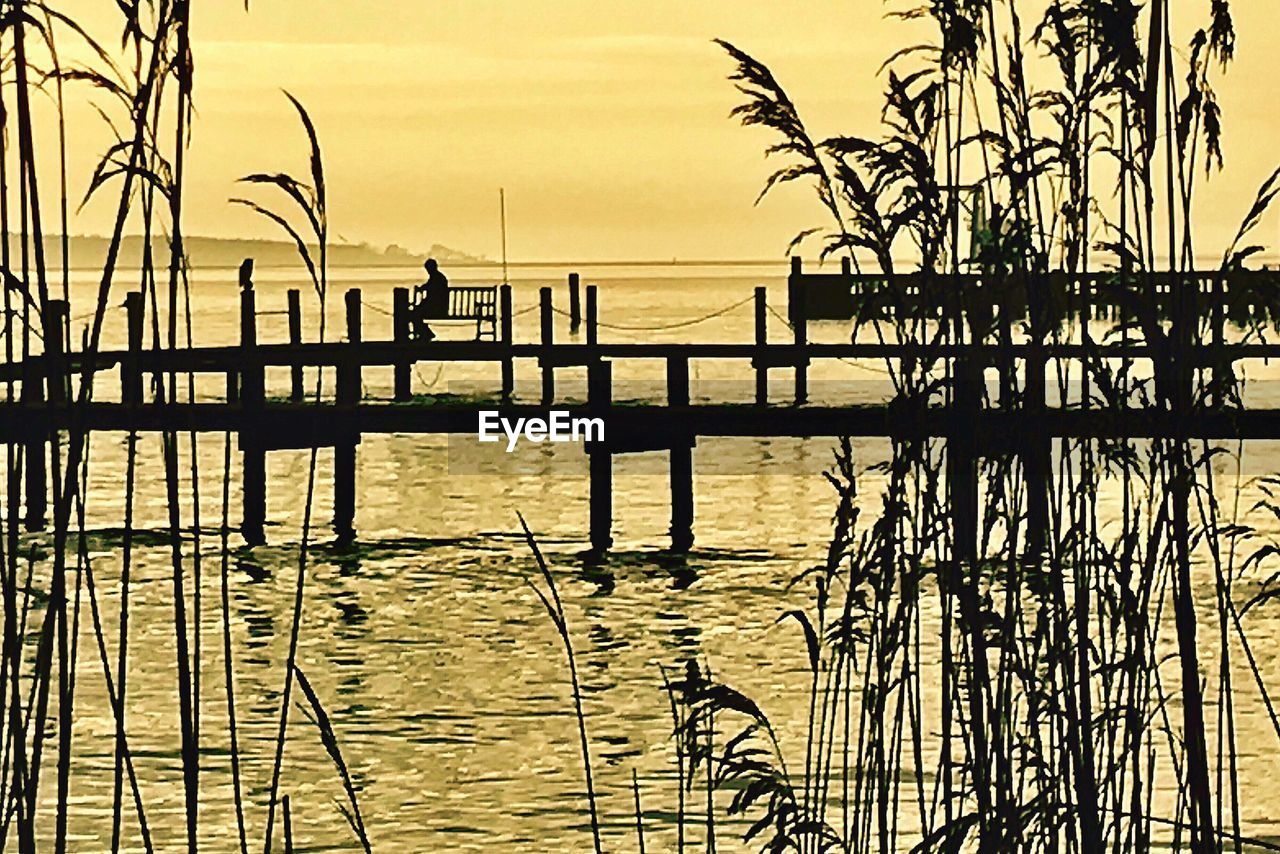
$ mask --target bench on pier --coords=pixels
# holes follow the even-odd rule
[[[448,297],[447,311],[441,312],[438,306],[428,306],[424,288],[417,288],[413,291],[409,308],[410,332],[412,339],[426,339],[425,331],[429,324],[461,321],[475,324],[475,340],[497,340],[498,286],[476,286],[462,287],[450,286],[447,291]]]

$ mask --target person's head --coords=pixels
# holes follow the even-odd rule
[[[433,257],[426,260],[424,266],[429,273],[435,273],[438,269],[438,263]]]

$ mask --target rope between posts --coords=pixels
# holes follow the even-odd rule
[[[424,386],[424,390],[429,390],[434,388],[441,377],[444,369],[444,363],[440,363],[437,369],[435,376],[430,383],[425,382],[424,378],[416,365],[414,366],[413,371],[420,384]]]
[[[610,324],[597,321],[596,326],[603,328],[624,331],[663,331],[693,326],[722,316],[752,301],[755,297],[752,296],[711,313],[694,319],[663,325],[632,325]],[[552,305],[552,311],[567,317],[572,317],[567,312]]]
[[[836,359],[856,369],[884,376],[890,375],[890,372],[886,369],[871,367],[846,358],[837,356]],[[781,322],[790,330],[794,330],[793,324],[783,315],[776,310],[773,306],[766,303],[767,309]]]

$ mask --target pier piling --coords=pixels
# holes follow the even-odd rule
[[[957,359],[954,380],[952,427],[947,443],[947,474],[949,483],[953,536],[953,553],[959,562],[972,567],[977,560],[978,514],[979,501],[977,436],[975,429],[978,414],[981,408],[980,397],[981,370],[967,355]]]
[[[289,343],[296,346],[302,344],[301,295],[299,289],[289,289],[287,293],[287,306]],[[291,385],[290,400],[294,402],[303,402],[305,395],[303,373],[303,368],[301,364],[291,365]]]
[[[512,289],[510,285],[505,283],[499,287],[500,339],[504,354],[501,363],[502,384],[501,395],[503,402],[510,402],[514,389],[514,360],[511,356],[511,346],[513,342]]]
[[[349,544],[355,541],[356,485],[356,452],[361,437],[356,433],[337,441],[334,451],[334,530],[338,544]],[[354,357],[343,362],[339,367],[335,404],[341,409],[355,409],[362,395],[362,380],[360,363]],[[345,295],[347,341],[351,344],[359,344],[362,338],[361,290],[349,289]]]
[[[590,347],[595,347],[598,343],[598,297],[597,286],[589,284],[586,288],[586,344]]]
[[[612,520],[612,451],[605,442],[597,442],[588,448],[589,462],[589,525],[591,550],[598,554],[605,552],[612,546],[611,524]],[[601,359],[588,365],[588,406],[591,411],[603,417],[611,404],[611,362]]]
[[[765,406],[768,402],[768,381],[767,364],[765,358],[767,342],[767,290],[764,286],[755,287],[754,298],[755,330],[755,343],[759,349],[758,355],[754,358],[756,383],[756,405]]]
[[[799,256],[791,256],[790,261],[790,273],[788,277],[788,318],[791,323],[795,323],[799,312],[799,293],[804,290],[803,273],[803,262]]]
[[[672,551],[687,552],[693,545],[694,502],[692,453],[693,437],[685,435],[673,436],[670,451],[671,523],[670,534]],[[672,356],[667,361],[668,406],[675,408],[688,406],[690,402],[689,377],[689,361],[687,357]]]
[[[47,374],[47,400],[55,404],[65,404],[70,398],[71,375],[66,366],[67,341],[66,336],[69,318],[69,307],[66,301],[58,299],[48,301],[45,312],[44,326],[46,339],[45,343],[46,361],[49,366]]]
[[[804,289],[797,290],[798,311],[792,322],[793,338],[796,350],[794,403],[801,406],[808,401],[808,372],[809,360],[805,350],[807,345],[807,319]]]
[[[121,361],[121,400],[123,404],[135,406],[141,404],[143,397],[143,384],[139,361],[143,342],[144,314],[143,295],[140,291],[130,291],[125,298],[127,345],[126,355]]]
[[[552,346],[554,342],[554,333],[552,299],[552,291],[550,287],[541,287],[540,292],[540,341],[544,349],[539,358],[541,368],[542,386],[541,403],[546,407],[554,401],[555,391],[554,369],[552,359]]]
[[[570,333],[576,334],[582,321],[579,289],[580,279],[578,272],[568,273],[569,308],[570,316]]]
[[[69,380],[64,363],[67,304],[60,300],[49,300],[42,313],[44,344],[43,360],[45,367],[43,376],[28,376],[23,383],[22,396],[27,403],[46,401],[55,405],[65,404],[68,398],[67,387]],[[24,471],[26,498],[24,525],[30,531],[40,531],[46,527],[48,506],[47,450],[56,439],[56,430],[32,435],[25,447],[26,462]]]
[[[396,287],[393,292],[393,340],[398,344],[406,344],[410,339],[409,307],[409,289],[404,287]],[[394,367],[394,399],[398,402],[404,402],[411,399],[411,363],[407,361],[398,361]]]
[[[242,498],[243,512],[241,535],[250,546],[265,544],[266,502],[266,448],[255,430],[241,430],[238,441],[242,454]],[[238,399],[245,413],[260,413],[265,405],[265,375],[263,366],[257,352],[256,297],[246,269],[242,267],[240,323],[241,350]],[[228,374],[229,389],[235,385],[235,374]]]

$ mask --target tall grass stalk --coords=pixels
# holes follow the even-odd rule
[[[521,514],[519,520],[527,543],[536,563],[543,587],[531,580],[526,579],[526,583],[535,593],[555,627],[565,653],[569,671],[571,687],[582,758],[587,800],[594,850],[598,854],[602,852],[601,834],[586,721],[577,666],[565,611],[553,576],[532,533]],[[709,847],[714,845],[709,839]]]
[[[233,203],[246,207],[280,227],[292,238],[311,279],[319,306],[319,338],[324,342],[328,278],[328,208],[323,159],[317,130],[305,107],[291,94],[285,93],[299,116],[308,140],[309,150],[310,183],[287,174],[253,174],[241,179],[247,184],[273,186],[282,191],[301,215],[310,232],[308,241],[286,216],[248,199],[232,199]],[[264,852],[270,854],[273,838],[276,806],[287,734],[288,716],[295,673],[305,594],[305,583],[310,544],[312,515],[318,450],[314,448],[310,452],[302,534],[299,553],[284,681],[268,800]],[[323,372],[318,372],[314,401],[320,402],[323,391]],[[317,247],[318,258],[311,253],[310,245]]]

